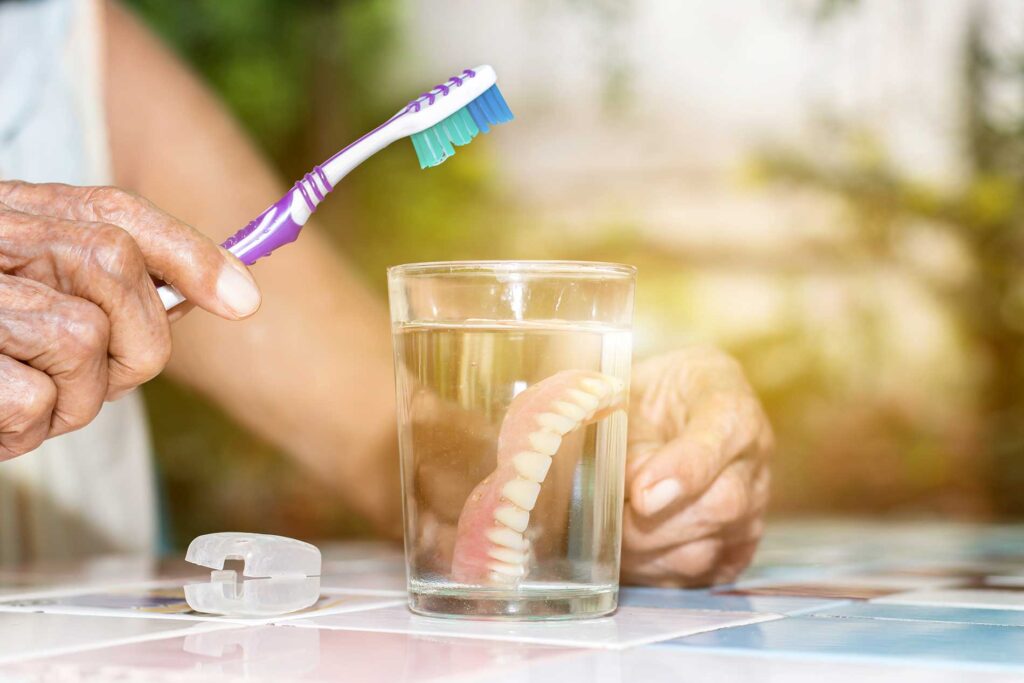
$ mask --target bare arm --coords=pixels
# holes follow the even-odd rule
[[[321,477],[335,483],[347,501],[383,529],[397,531],[399,504],[392,373],[387,317],[384,305],[363,286],[312,223],[299,240],[253,268],[263,294],[262,310],[249,321],[233,324],[196,311],[173,325],[173,354],[167,370],[176,378],[211,397],[248,428],[286,449]],[[136,192],[220,242],[284,193],[285,188],[232,119],[189,71],[135,18],[115,3],[107,5],[107,108],[116,183]]]

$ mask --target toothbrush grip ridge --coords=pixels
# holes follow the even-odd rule
[[[241,260],[245,265],[250,266],[260,259],[271,254],[274,250],[297,239],[303,226],[317,206],[333,188],[326,173],[319,165],[313,171],[300,180],[281,198],[220,245]],[[157,290],[165,309],[169,310],[185,300],[184,296],[171,285],[159,284]]]
[[[220,245],[232,253],[247,265],[251,265],[257,260],[269,255],[278,248],[296,240],[302,228],[316,207],[333,188],[322,168],[318,166],[296,183],[291,190],[252,221]]]
[[[247,265],[251,265],[260,258],[267,256],[279,247],[296,240],[303,226],[291,217],[292,192],[270,206],[252,221],[220,245],[229,251]]]

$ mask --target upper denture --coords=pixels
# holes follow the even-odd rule
[[[498,440],[497,469],[472,491],[460,515],[453,557],[452,579],[466,583],[509,583],[521,580],[528,572],[529,544],[523,535],[554,456],[560,448],[564,436],[625,406],[624,383],[616,378],[594,372],[567,370],[555,374],[531,386],[512,401],[503,421]]]

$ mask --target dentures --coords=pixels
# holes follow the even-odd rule
[[[519,394],[511,403],[501,427],[498,441],[497,468],[473,489],[460,515],[453,554],[452,579],[463,583],[508,585],[517,583],[528,574],[530,561],[530,544],[524,534],[549,469],[567,434],[604,418],[625,405],[624,383],[616,378],[596,372],[565,370],[540,381]]]

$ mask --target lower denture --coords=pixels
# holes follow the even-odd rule
[[[502,423],[498,439],[497,468],[472,490],[460,514],[453,553],[451,578],[460,583],[510,585],[520,582],[529,571],[530,546],[524,534],[543,482],[565,435],[604,418],[625,405],[624,383],[616,378],[600,373],[566,369],[527,388],[512,401]]]

